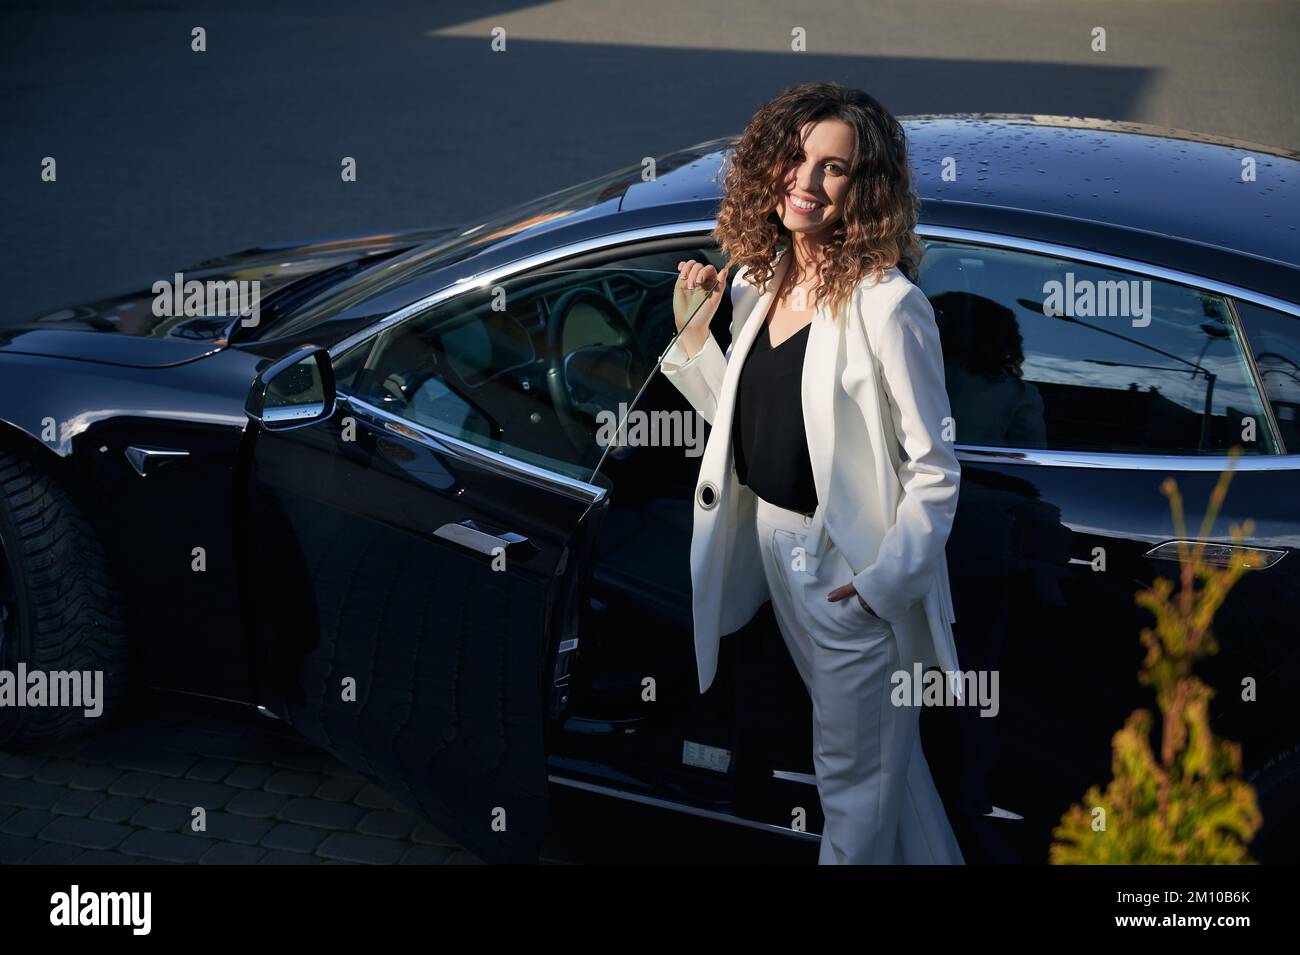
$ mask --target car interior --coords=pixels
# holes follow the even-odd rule
[[[771,807],[736,805],[736,799],[771,797],[771,786],[737,785],[741,777],[752,774],[771,782],[773,769],[811,775],[811,705],[767,606],[746,628],[723,639],[717,677],[707,694],[699,694],[691,613],[690,545],[693,519],[693,493],[709,427],[672,383],[658,371],[627,390],[641,392],[635,404],[644,432],[629,431],[628,446],[611,448],[600,468],[601,482],[610,485],[612,502],[599,540],[590,600],[581,626],[581,649],[570,710],[555,750],[567,758],[617,766],[632,786],[641,773],[648,779],[677,781],[684,791],[711,793],[717,807],[755,817],[773,814]],[[644,269],[661,278],[641,296],[613,299],[626,313],[652,369],[676,332],[671,301],[679,260],[688,259],[722,267],[723,256],[710,246],[677,247],[619,260],[618,268]],[[728,289],[710,325],[723,349],[728,346],[732,314]],[[777,788],[788,789],[776,802],[807,801],[807,784],[777,781]],[[627,287],[625,279],[610,279],[611,288]]]

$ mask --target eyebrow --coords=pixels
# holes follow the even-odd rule
[[[826,156],[821,158],[823,162],[830,161],[837,161],[844,165],[850,165],[848,160],[838,156]]]

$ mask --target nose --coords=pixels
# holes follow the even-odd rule
[[[796,177],[796,189],[809,195],[816,197],[820,196],[820,182],[817,176],[816,167],[810,164],[805,164],[799,168]]]

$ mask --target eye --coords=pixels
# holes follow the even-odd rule
[[[833,175],[838,176],[845,175],[845,170],[837,163],[829,162],[822,164],[826,167],[828,167],[833,170]],[[796,158],[796,162],[801,162],[806,158],[804,152],[798,151]]]

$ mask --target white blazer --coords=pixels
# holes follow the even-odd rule
[[[821,303],[814,309],[801,379],[802,408],[818,505],[807,532],[807,567],[813,571],[828,536],[854,570],[853,587],[906,644],[922,648],[923,662],[954,673],[958,668],[945,549],[958,501],[960,466],[945,430],[952,433],[939,334],[930,301],[895,267],[877,283],[869,275],[857,285],[837,322]],[[716,673],[720,637],[743,627],[769,597],[755,526],[756,495],[736,477],[732,451],[732,418],[740,370],[784,277],[790,258],[788,247],[777,254],[772,279],[761,289],[749,283],[742,265],[732,278],[732,342],[725,356],[711,333],[700,352],[689,359],[677,340],[662,355],[661,370],[712,426],[701,463],[694,501],[691,552],[693,619],[700,692],[706,692]]]

